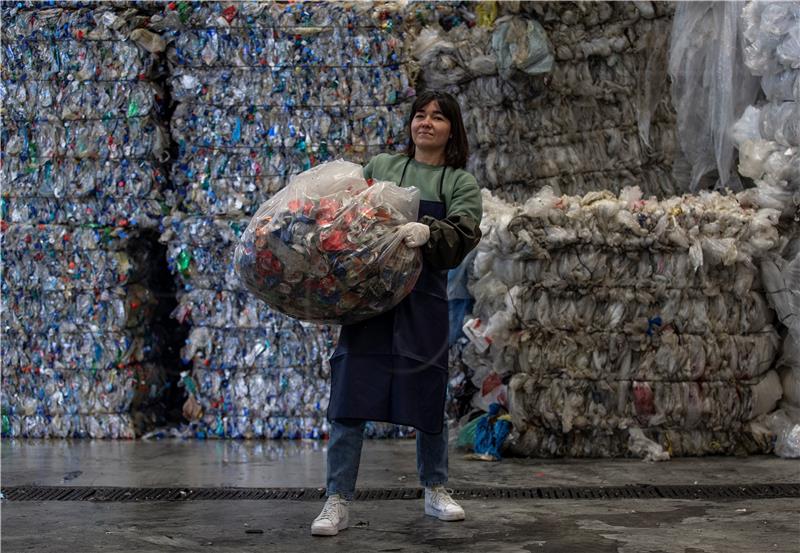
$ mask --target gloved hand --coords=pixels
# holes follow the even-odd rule
[[[405,244],[409,247],[414,248],[420,247],[427,243],[430,237],[430,228],[426,224],[414,222],[404,224],[400,228],[400,235],[404,240]]]

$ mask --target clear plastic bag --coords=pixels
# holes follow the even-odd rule
[[[294,178],[287,187],[274,196],[260,208],[243,234],[234,257],[234,265],[241,280],[251,292],[277,310],[301,320],[339,324],[348,324],[372,317],[392,308],[410,292],[421,272],[422,262],[420,250],[406,247],[398,231],[401,225],[417,219],[419,192],[412,188],[400,188],[389,182],[366,182],[359,165],[343,161],[335,161],[318,166]]]

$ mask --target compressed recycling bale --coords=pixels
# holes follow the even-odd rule
[[[132,416],[125,414],[105,414],[53,416],[39,415],[28,416],[22,415],[12,415],[4,416],[4,427],[3,435],[16,438],[82,438],[105,439],[134,439],[136,436]]]
[[[772,367],[780,348],[780,336],[772,327],[755,334],[749,335],[698,335],[679,333],[668,330],[646,334],[633,335],[620,333],[573,331],[568,332],[529,330],[515,332],[507,344],[494,350],[491,358],[485,358],[477,353],[472,345],[467,347],[460,358],[476,372],[526,373],[541,379],[548,378],[667,381],[727,381],[756,379]]]
[[[597,429],[609,431],[636,426],[722,431],[734,428],[758,416],[756,382],[676,382],[585,380],[571,380],[565,379],[543,380],[519,373],[511,380],[509,401],[513,406],[511,413],[515,427],[541,426],[557,432],[569,432],[573,429]],[[774,384],[778,391],[768,410],[773,410],[780,395],[780,381],[767,383]]]
[[[150,289],[140,285],[133,285],[126,287],[86,290],[63,290],[43,292],[28,290],[16,290],[5,293],[5,300],[2,313],[2,324],[5,331],[44,332],[53,327],[73,331],[88,329],[95,332],[121,331],[127,328],[132,329],[146,325],[152,318],[157,301]]]
[[[215,369],[230,369],[255,367],[264,369],[275,368],[293,368],[315,374],[325,371],[326,361],[332,352],[334,340],[333,331],[330,327],[322,327],[298,322],[276,313],[275,325],[257,329],[219,328],[195,326],[191,330],[181,353],[184,363],[192,363],[197,367]]]

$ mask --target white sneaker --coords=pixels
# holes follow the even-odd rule
[[[456,521],[465,519],[465,513],[463,509],[450,495],[451,492],[442,486],[435,486],[434,488],[425,488],[425,514],[436,517],[441,520],[446,521]]]
[[[323,536],[332,536],[338,534],[339,531],[348,528],[349,520],[348,506],[349,502],[342,499],[338,494],[329,496],[319,516],[313,522],[311,526],[311,531],[312,535]]]

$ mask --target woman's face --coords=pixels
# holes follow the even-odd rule
[[[433,100],[418,111],[414,115],[411,122],[411,133],[413,142],[417,148],[428,150],[444,150],[450,136],[451,129],[451,125],[449,121],[441,112],[437,101]]]

